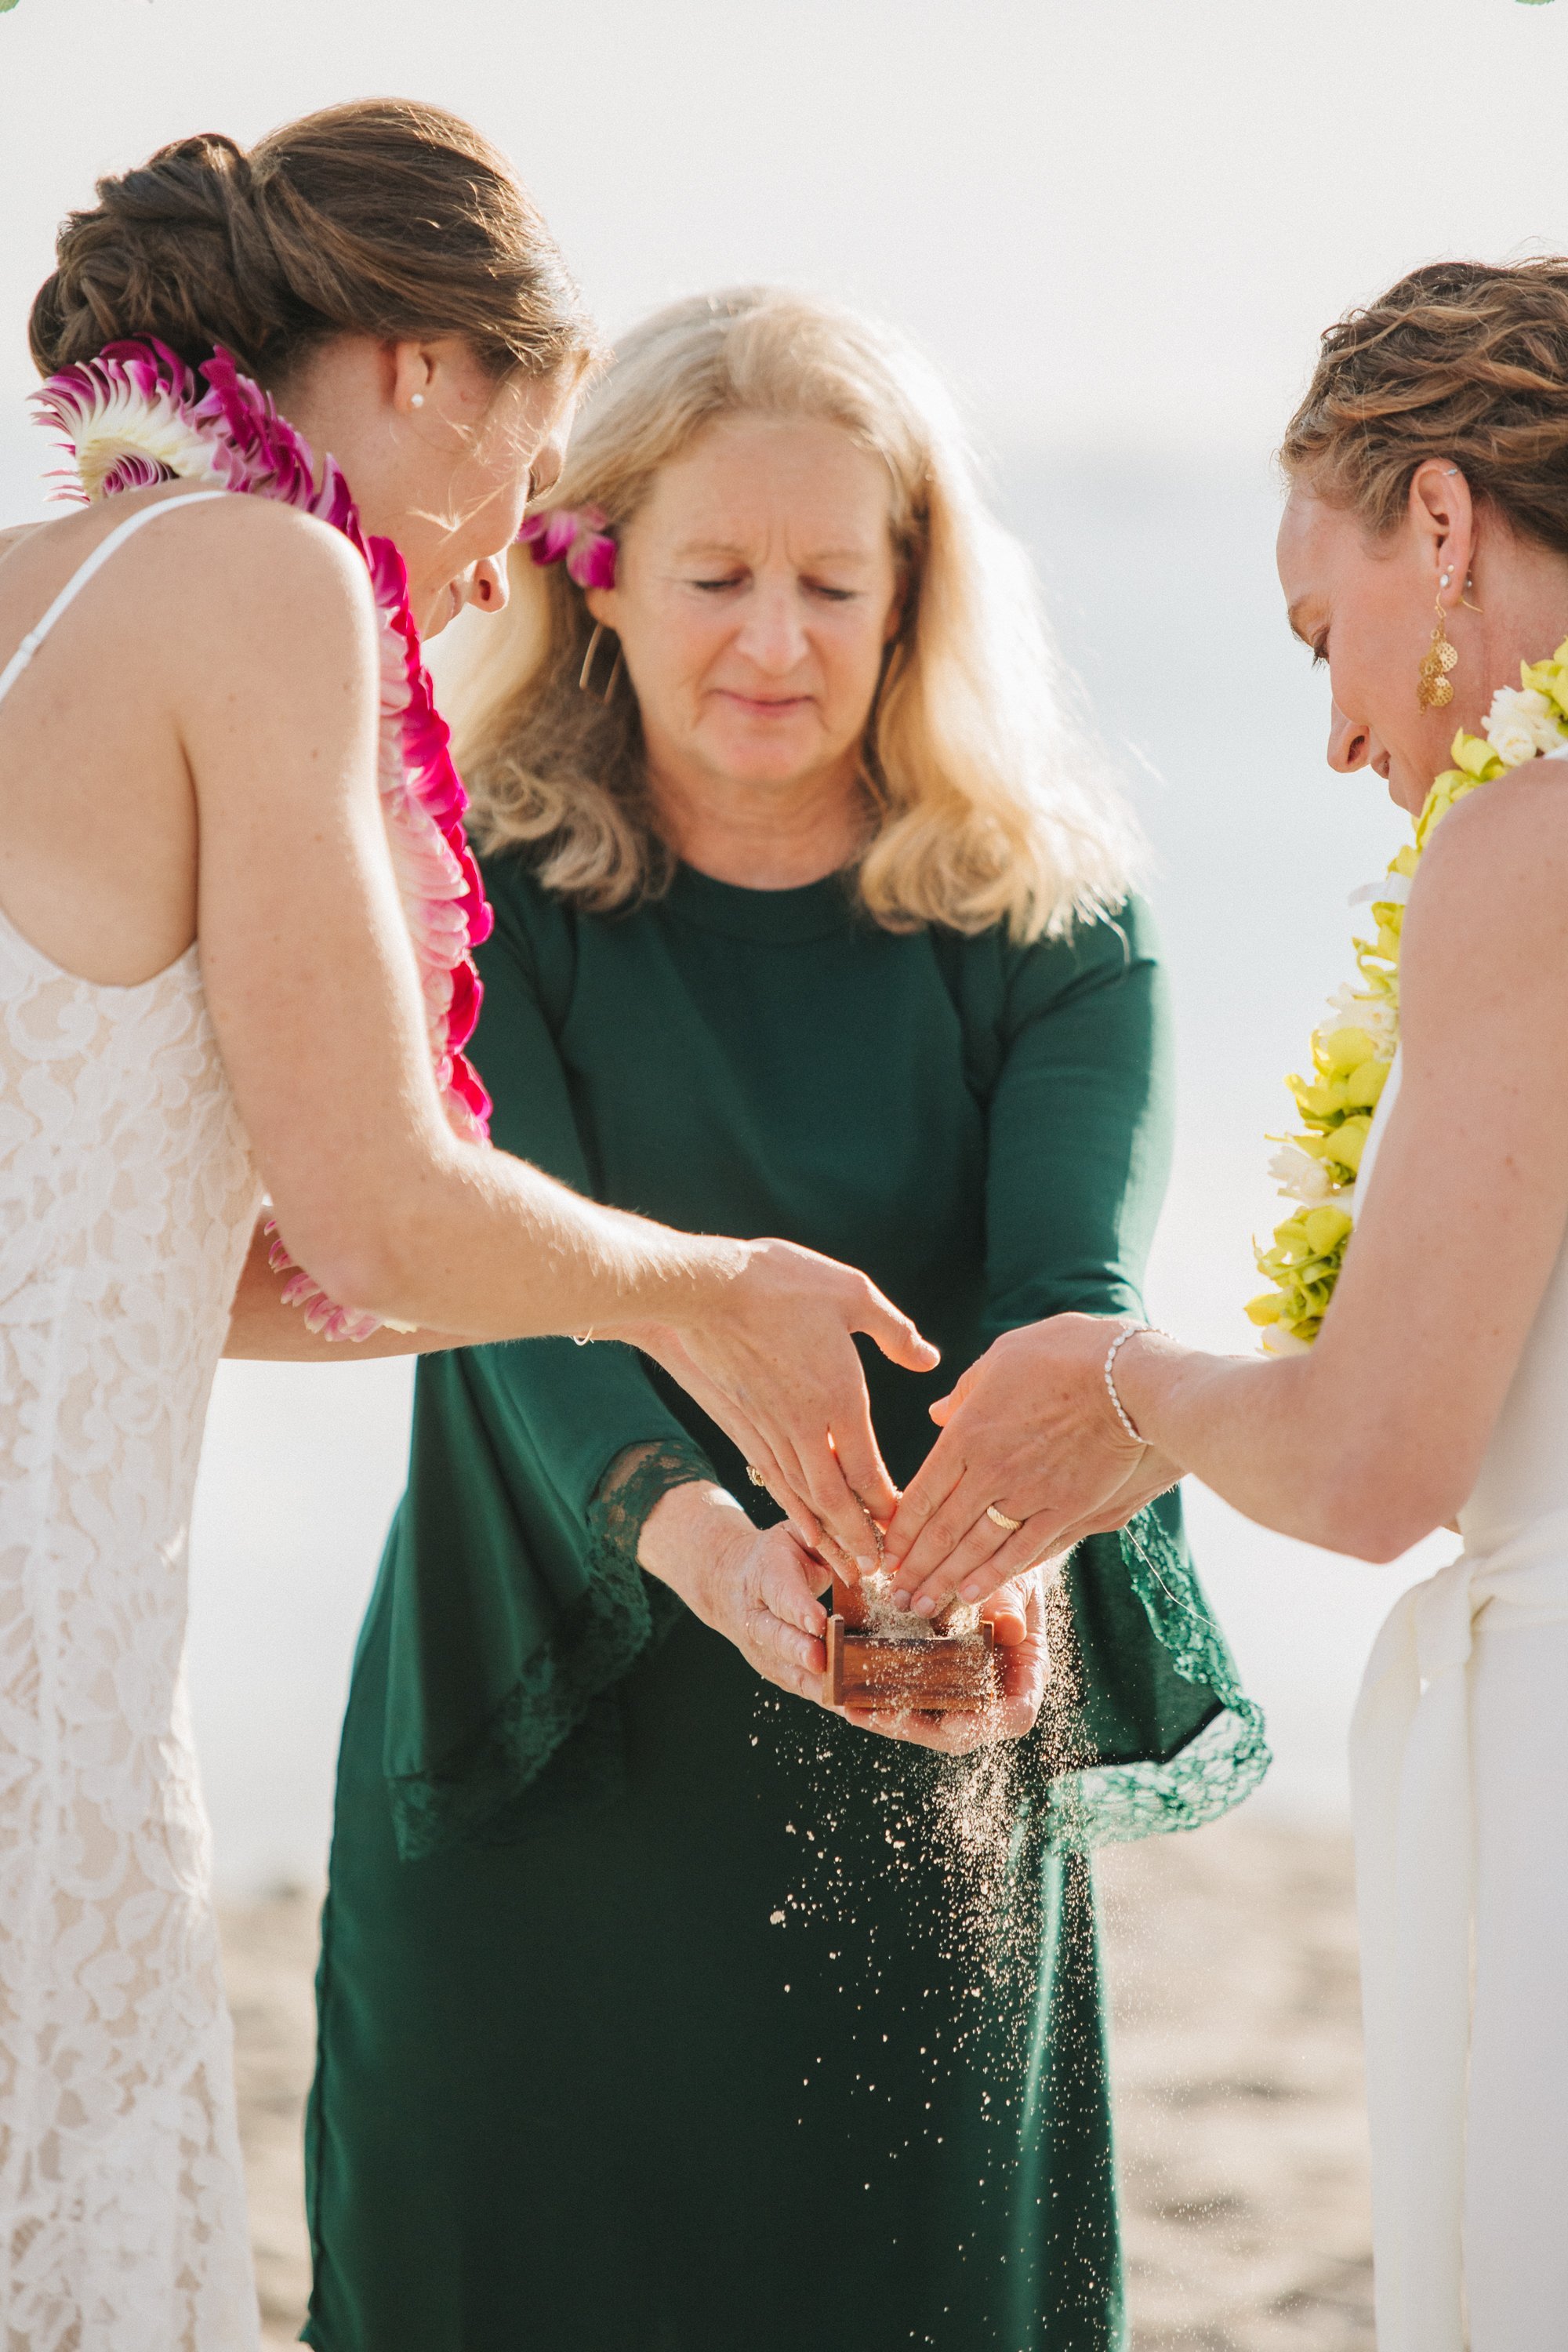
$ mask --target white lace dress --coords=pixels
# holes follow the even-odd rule
[[[185,1541],[205,1412],[260,1192],[205,1005],[196,950],[142,986],[96,986],[61,971],[0,918],[0,2345],[5,2352],[243,2352],[259,2340],[204,1814],[182,1684],[187,1592]]]

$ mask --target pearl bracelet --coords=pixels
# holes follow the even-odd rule
[[[1115,1383],[1113,1367],[1120,1349],[1133,1337],[1147,1334],[1170,1338],[1170,1334],[1159,1328],[1144,1324],[1133,1324],[1121,1330],[1111,1343],[1104,1360],[1103,1380],[1110,1402],[1123,1428],[1135,1444],[1142,1445],[1145,1444],[1122,1404]]]

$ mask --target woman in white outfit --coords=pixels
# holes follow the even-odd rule
[[[1333,328],[1282,452],[1290,488],[1278,551],[1291,625],[1331,672],[1332,767],[1376,772],[1401,807],[1420,812],[1460,730],[1489,731],[1432,798],[1398,952],[1399,1046],[1354,1184],[1355,1231],[1316,1345],[1275,1361],[1209,1357],[1158,1334],[1071,1316],[1003,1338],[967,1380],[888,1538],[912,1606],[989,1586],[1079,1527],[1125,1516],[1121,1495],[1190,1471],[1257,1521],[1339,1551],[1387,1561],[1435,1528],[1457,1522],[1464,1554],[1399,1603],[1372,1655],[1352,1738],[1381,2352],[1553,2352],[1568,2344],[1568,261],[1432,265]]]
[[[250,156],[214,137],[168,148],[70,220],[33,319],[34,348],[91,502],[0,546],[0,2336],[28,2352],[233,2352],[258,2340],[204,1822],[181,1689],[186,1528],[204,1413],[238,1278],[270,1283],[279,1333],[316,1328],[426,1327],[480,1339],[573,1331],[638,1338],[727,1421],[801,1527],[865,1549],[860,1495],[884,1515],[893,1501],[871,1439],[852,1330],[925,1370],[934,1356],[863,1277],[786,1244],[699,1241],[589,1203],[482,1143],[483,1100],[461,1060],[469,943],[483,919],[459,833],[460,798],[420,670],[416,641],[468,601],[497,604],[527,495],[553,478],[589,338],[553,243],[503,160],[466,126],[429,110],[389,103],[343,108],[277,132]],[[253,1244],[265,1190],[293,1274],[287,1291]]]

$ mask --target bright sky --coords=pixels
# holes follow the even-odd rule
[[[210,127],[247,139],[300,110],[356,95],[392,92],[441,100],[470,117],[512,153],[555,226],[596,310],[612,330],[672,293],[760,276],[797,281],[873,307],[913,330],[958,381],[986,432],[1005,445],[1268,445],[1276,436],[1325,321],[1417,259],[1457,249],[1491,257],[1568,240],[1568,186],[1550,92],[1568,87],[1568,7],[1505,0],[277,0],[248,11],[206,0],[22,0],[0,23],[0,398],[29,382],[20,330],[25,303],[48,267],[54,224],[104,169],[124,168],[168,138]],[[0,491],[20,481],[14,405],[0,433]]]

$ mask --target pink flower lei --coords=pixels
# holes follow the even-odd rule
[[[349,539],[366,563],[381,620],[380,794],[395,874],[418,964],[433,1066],[448,1120],[465,1140],[487,1140],[490,1100],[463,1051],[477,1021],[482,991],[470,950],[489,935],[493,921],[461,823],[467,797],[449,754],[447,728],[436,709],[409,601],[406,566],[392,540],[365,535],[347,484],[331,457],[323,458],[319,488],[310,447],[221,345],[201,369],[207,391],[166,345],[151,340],[110,343],[95,358],[60,371],[31,396],[43,420],[59,429],[71,459],[59,495],[87,501],[174,478],[279,499],[324,520]],[[331,1301],[278,1238],[270,1255],[274,1269],[291,1275],[282,1297],[304,1308],[309,1328],[330,1339],[363,1339],[378,1327],[377,1317]]]

